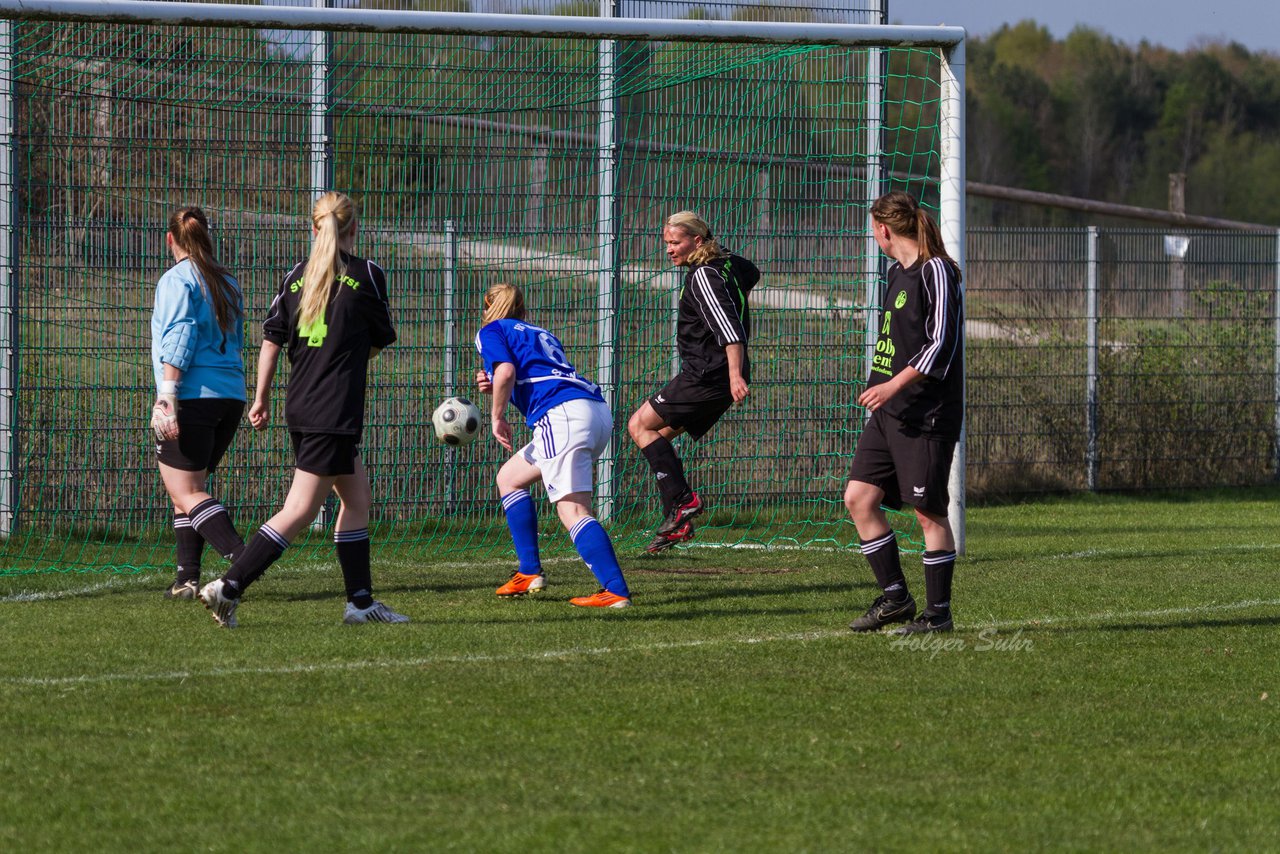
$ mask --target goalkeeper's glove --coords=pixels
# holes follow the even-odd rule
[[[159,441],[177,439],[179,432],[177,417],[177,400],[176,396],[178,383],[172,380],[161,380],[158,385],[157,397],[153,407],[151,419],[151,427]]]

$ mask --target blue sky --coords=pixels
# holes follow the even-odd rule
[[[984,35],[998,29],[1000,25],[1030,18],[1049,29],[1056,38],[1064,37],[1079,23],[1104,32],[1123,42],[1135,44],[1143,39],[1181,51],[1205,38],[1239,42],[1253,51],[1268,51],[1280,56],[1280,0],[1166,0],[1162,3],[1142,0],[889,0],[890,23],[919,24],[951,24],[965,27],[971,35]]]

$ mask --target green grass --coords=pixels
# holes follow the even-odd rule
[[[506,602],[491,595],[509,567],[461,563],[431,553],[378,568],[379,595],[416,619],[410,626],[341,627],[337,569],[286,560],[248,594],[237,631],[218,630],[198,605],[162,601],[160,574],[0,576],[0,786],[0,851],[437,851],[1263,850],[1274,846],[1280,827],[1276,773],[1280,590],[1275,509],[1280,489],[1141,497],[1086,497],[973,509],[956,582],[957,632],[913,648],[843,628],[875,595],[863,559],[845,551],[751,551],[696,547],[660,561],[625,560],[637,607],[618,613],[580,612],[564,599],[594,588],[584,568],[565,558],[549,565],[550,590],[540,599]],[[907,558],[908,576],[922,595],[918,558]]]

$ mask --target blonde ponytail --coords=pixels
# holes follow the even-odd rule
[[[481,324],[486,325],[496,320],[507,319],[521,319],[525,318],[526,310],[523,293],[518,287],[505,283],[498,283],[493,285],[487,290],[484,300],[484,307]]]
[[[325,316],[333,282],[345,269],[339,249],[339,242],[352,234],[356,220],[354,203],[345,194],[330,192],[318,199],[313,207],[312,220],[315,236],[303,277],[303,288],[297,321],[300,329],[305,329]]]

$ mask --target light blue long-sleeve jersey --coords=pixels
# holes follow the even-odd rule
[[[243,357],[243,301],[235,278],[227,277],[237,294],[236,305],[240,315],[225,334],[218,325],[215,310],[193,261],[185,259],[172,267],[161,277],[157,285],[151,326],[152,338],[151,354],[157,385],[163,377],[163,364],[171,365],[183,372],[177,396],[179,400],[200,398],[246,400],[246,388]]]

